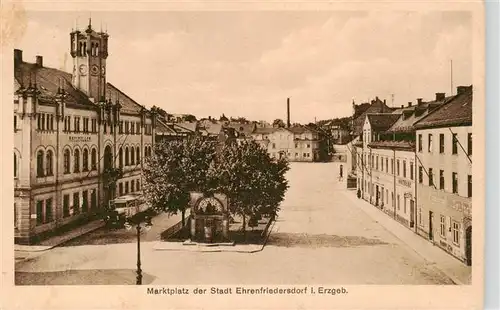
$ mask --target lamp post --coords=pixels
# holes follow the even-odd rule
[[[134,224],[136,226],[137,242],[137,256],[136,285],[142,285],[142,272],[141,265],[140,242],[140,236],[143,229],[147,231],[151,230],[152,225],[150,216],[146,216],[142,222],[140,219],[130,219],[125,223],[125,227],[127,230],[131,230]]]

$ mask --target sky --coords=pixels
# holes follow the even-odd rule
[[[24,61],[35,62],[35,55],[43,55],[45,66],[72,71],[69,34],[73,28],[85,29],[91,15],[93,28],[109,32],[109,55],[107,61],[107,80],[122,90],[139,103],[148,107],[156,105],[171,113],[189,113],[199,117],[242,116],[252,120],[286,119],[286,98],[290,97],[292,122],[308,123],[318,120],[352,115],[352,102],[361,103],[378,97],[387,100],[388,106],[399,106],[420,98],[431,101],[437,92],[451,93],[452,80],[455,94],[457,85],[472,85],[472,26],[470,12],[334,11],[272,11],[206,12],[177,11],[164,12],[36,12],[27,12],[28,23],[23,36],[15,43],[15,47],[23,50]],[[451,80],[451,61],[453,61],[453,77]]]

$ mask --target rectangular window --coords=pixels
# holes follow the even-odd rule
[[[472,133],[468,133],[468,154],[469,156],[472,155]]]
[[[422,209],[420,208],[418,208],[418,221],[419,225],[423,225],[422,218]]]
[[[391,159],[391,174],[394,174],[394,161],[395,160]]]
[[[412,163],[410,163],[410,179],[413,180],[414,178],[414,164]]]
[[[454,193],[458,193],[458,179],[457,174],[458,173],[454,172],[452,174],[452,192]]]
[[[84,190],[82,193],[82,212],[84,212],[84,213],[88,211],[88,190]]]
[[[444,153],[444,147],[445,139],[444,134],[440,134],[439,137],[440,137],[439,140],[439,151],[441,154]]]
[[[136,124],[136,133],[139,134],[140,134],[140,124],[138,121]]]
[[[130,124],[130,132],[132,135],[135,134],[135,124],[136,123],[132,122]]]
[[[125,194],[128,194],[129,192],[129,182],[127,182],[129,181],[125,182]]]
[[[433,168],[429,168],[428,175],[429,181],[428,179],[429,186],[433,186],[434,185],[433,180]]]
[[[91,193],[91,209],[94,210],[97,208],[97,194],[96,189],[93,189]]]
[[[388,204],[388,200],[389,194],[388,190],[386,190],[386,204]]]
[[[123,121],[120,121],[119,126],[119,134],[122,134],[123,132]]]
[[[459,244],[459,232],[460,226],[458,222],[453,221],[452,223],[453,239],[453,243],[457,245]]]
[[[398,193],[397,198],[397,209],[399,212],[400,208],[400,196]]]
[[[380,157],[376,156],[376,168],[378,171],[379,163],[379,158]]]
[[[457,146],[458,142],[458,138],[456,133],[455,133],[453,134],[452,135],[452,154],[457,154],[458,150]]]
[[[472,197],[472,176],[470,175],[468,175],[468,197]]]
[[[123,183],[119,183],[119,194],[120,196],[123,195]]]
[[[403,177],[406,178],[406,161],[403,161],[403,167],[402,165],[403,169]]]
[[[404,211],[404,213],[405,215],[407,211],[406,198],[403,197]]]
[[[106,134],[107,132],[107,125],[106,121],[103,121],[103,133]]]
[[[131,181],[131,192],[135,192],[135,182],[133,181]]]
[[[421,152],[422,152],[422,134],[419,134],[418,137],[418,151]]]
[[[421,166],[419,166],[419,177],[418,175],[419,179],[419,183],[423,183],[423,167]]]
[[[53,211],[52,209],[53,205],[52,201],[53,202],[52,198],[50,198],[45,201],[45,217],[44,222],[47,223],[51,222],[54,220],[53,217]]]
[[[386,171],[388,174],[389,167],[388,162],[388,158],[386,158]]]
[[[51,125],[51,120],[50,122],[51,116],[52,115],[48,114],[46,116],[46,128],[47,130],[51,130],[52,129],[50,125]]]
[[[432,144],[433,146],[432,134],[428,134],[428,152],[432,152]]]
[[[400,163],[399,159],[395,162],[397,163],[396,167],[397,171],[397,175],[400,176]]]
[[[381,164],[381,169],[380,169],[383,173],[384,169],[384,160],[382,157],[380,162]]]
[[[443,190],[445,189],[445,183],[444,174],[444,170],[440,170],[440,179],[439,183],[440,185],[440,189]]]
[[[36,224],[38,225],[43,224],[43,202],[44,201],[40,200],[36,202],[36,216],[37,216],[36,220]]]
[[[17,123],[17,115],[14,115],[14,130],[17,130],[17,126],[18,128]]]
[[[18,222],[17,218],[18,220],[17,209],[15,202],[14,205],[14,228],[17,228],[18,226]]]
[[[41,115],[41,130],[45,130],[45,114],[41,114],[40,117]]]
[[[80,209],[79,202],[80,202],[79,197],[79,193],[77,192],[73,194],[73,214],[75,214],[75,215],[80,213]]]
[[[63,196],[63,217],[68,217],[70,214],[70,196],[67,194]]]
[[[441,214],[440,219],[440,236],[444,238],[446,235],[446,227],[445,216],[442,216]]]

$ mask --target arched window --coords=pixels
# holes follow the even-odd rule
[[[99,45],[100,44],[96,43],[95,48],[95,56],[99,56]]]
[[[43,177],[44,175],[44,153],[41,149],[37,154],[37,177]]]
[[[76,149],[74,151],[74,172],[80,172],[80,156],[79,151],[80,150]]]
[[[89,156],[88,149],[84,149],[83,154],[83,169],[81,170],[85,171],[88,171],[88,158]]]
[[[138,180],[136,180],[136,190],[139,191],[140,191],[140,181]]]
[[[129,150],[127,146],[125,149],[125,166],[129,166]]]
[[[83,45],[83,55],[86,56],[87,54],[87,49],[86,42],[84,42]]]
[[[46,160],[46,175],[48,176],[52,176],[53,174],[53,152],[50,150],[47,151]]]
[[[123,150],[120,146],[119,155],[119,167],[122,168],[123,168]]]
[[[130,149],[130,162],[131,160],[130,164],[133,165],[135,164],[135,154],[134,149],[132,146]]]
[[[91,152],[91,163],[92,167],[91,168],[92,170],[96,170],[97,168],[97,153],[95,148],[93,148]]]
[[[140,162],[140,149],[138,146],[136,149],[136,160],[139,165]]]
[[[14,177],[16,178],[18,177],[17,170],[18,172],[17,165],[17,156],[14,152]]]
[[[91,46],[91,56],[95,56],[95,45],[92,41]]]
[[[112,167],[113,159],[111,148],[109,145],[105,147],[104,156],[104,169],[106,169]]]
[[[70,152],[67,148],[64,152],[64,174],[69,174],[70,172]]]

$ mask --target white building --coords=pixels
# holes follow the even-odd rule
[[[472,226],[471,203],[473,178],[472,173],[472,107],[473,95],[472,86],[466,87],[457,87],[457,96],[453,99],[416,123],[417,133],[417,145],[416,156],[418,160],[418,178],[417,195],[418,217],[418,232],[438,246],[464,262],[470,264],[471,260]]]

